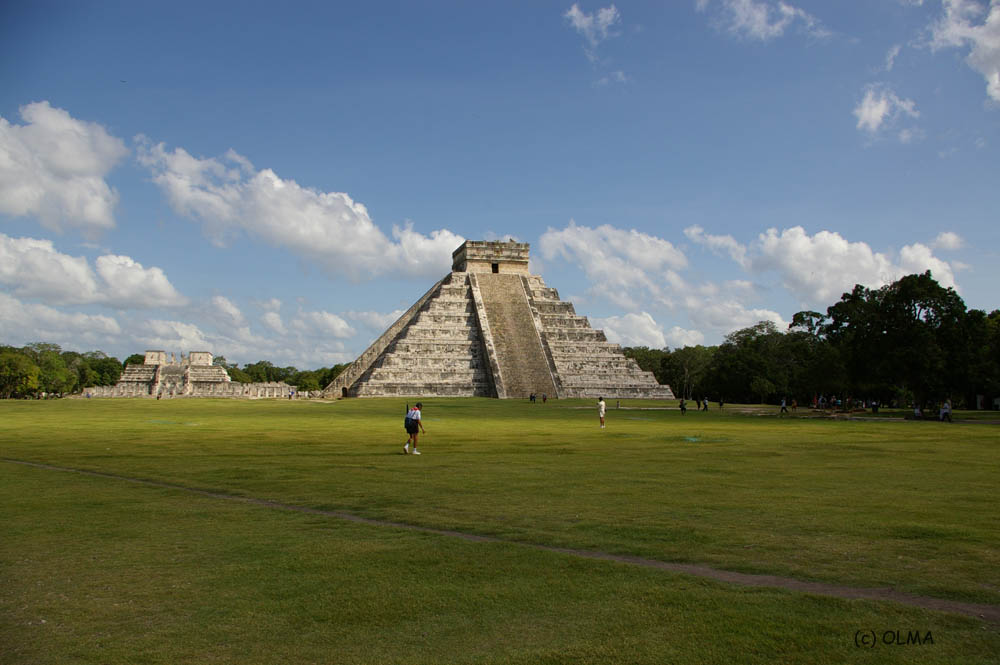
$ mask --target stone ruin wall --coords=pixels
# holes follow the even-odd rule
[[[273,398],[287,398],[294,391],[294,398],[320,397],[321,391],[298,391],[295,387],[283,382],[241,383],[232,381],[224,368],[212,364],[214,358],[210,352],[191,352],[187,357],[182,354],[179,360],[173,355],[160,350],[147,350],[142,364],[131,364],[126,367],[115,386],[98,386],[85,389],[84,394],[91,397],[217,397],[250,399]]]

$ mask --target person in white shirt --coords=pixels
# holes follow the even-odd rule
[[[413,408],[408,412],[407,417],[408,422],[406,430],[409,435],[408,441],[404,446],[404,454],[410,454],[410,445],[412,442],[412,454],[418,455],[422,454],[417,449],[419,431],[425,433],[421,415],[422,403],[417,402]]]
[[[605,429],[605,424],[606,404],[603,397],[599,397],[598,405],[598,409],[600,422],[600,427]]]

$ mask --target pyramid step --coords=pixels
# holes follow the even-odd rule
[[[464,384],[419,382],[366,384],[359,386],[356,396],[363,397],[390,396],[420,397],[431,396],[464,397],[491,397],[496,396],[492,389],[492,385],[486,382]]]
[[[464,355],[423,354],[399,353],[382,358],[380,368],[439,368],[444,370],[465,369],[483,369],[487,367],[488,363],[482,354]]]
[[[410,327],[452,327],[459,328],[476,327],[477,323],[475,316],[464,311],[460,312],[452,313],[444,311],[429,311],[420,313],[416,321]]]
[[[473,382],[477,379],[485,379],[485,370],[481,368],[474,369],[470,368],[449,370],[431,370],[426,368],[412,367],[388,367],[383,366],[374,370],[368,382],[386,382],[390,383],[407,382],[463,383]]]
[[[623,399],[674,399],[674,395],[668,386],[658,385],[654,387],[606,387],[601,388],[578,386],[564,386],[562,392],[565,397],[578,398],[595,398],[599,397]]]
[[[422,326],[413,325],[407,328],[402,339],[409,341],[430,340],[450,341],[473,340],[478,341],[479,337],[479,333],[478,328],[460,327]]]
[[[607,341],[603,331],[589,328],[581,329],[573,329],[559,328],[545,331],[550,340],[558,341],[582,341],[586,342],[603,341]]]
[[[452,341],[429,338],[427,339],[402,339],[396,342],[394,348],[395,353],[431,354],[452,355],[468,355],[481,352],[482,345],[478,340],[472,341]]]
[[[583,316],[564,314],[541,314],[540,317],[545,331],[567,329],[590,328],[590,324],[588,318]]]
[[[557,314],[574,316],[576,313],[572,303],[560,301],[537,301],[532,304],[541,315],[552,315]]]
[[[622,352],[620,346],[616,344],[600,341],[577,341],[555,340],[550,338],[549,343],[549,347],[554,358],[559,357],[602,355],[612,355],[621,356]]]

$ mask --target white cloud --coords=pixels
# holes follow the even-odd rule
[[[723,297],[709,299],[695,295],[685,295],[683,304],[694,324],[700,328],[705,328],[727,332],[751,326],[762,320],[773,321],[781,330],[788,326],[779,313],[766,309],[749,307],[745,304],[735,299]]]
[[[266,301],[254,301],[254,304],[260,308],[266,311],[279,311],[283,303],[277,298],[272,298]]]
[[[272,246],[286,248],[323,268],[326,272],[358,281],[389,275],[432,277],[446,272],[451,264],[451,254],[465,239],[447,230],[437,230],[426,236],[414,231],[411,224],[393,227],[391,241],[372,221],[366,208],[345,193],[316,191],[282,179],[269,169],[255,171],[250,161],[230,150],[223,159],[201,159],[193,157],[180,147],[169,153],[162,144],[154,145],[140,136],[138,150],[140,162],[151,170],[154,182],[163,190],[171,206],[179,213],[201,221],[206,234],[217,246],[224,246],[231,237],[246,233]]]
[[[88,303],[97,301],[99,297],[99,287],[94,273],[84,257],[72,257],[57,251],[50,240],[27,238],[13,238],[0,233],[0,283],[10,287],[16,296],[40,299],[52,304]]]
[[[286,335],[286,329],[280,315],[275,311],[268,311],[260,318],[263,324],[272,331],[280,335]]]
[[[299,332],[319,337],[330,336],[337,338],[348,338],[355,335],[356,331],[341,317],[325,311],[315,311],[313,312],[301,312],[293,319],[291,326]]]
[[[761,0],[722,0],[719,25],[734,35],[764,42],[780,37],[790,28],[795,27],[814,37],[823,38],[830,36],[829,32],[816,17],[799,8],[782,1],[772,2]],[[706,0],[697,0],[695,8],[699,11],[706,11],[710,3]]]
[[[900,130],[897,136],[901,144],[908,144],[923,140],[925,133],[920,128],[905,128]]]
[[[596,14],[588,14],[583,12],[575,2],[563,15],[574,29],[584,38],[587,44],[585,51],[589,59],[596,60],[596,47],[610,37],[614,37],[613,27],[621,22],[621,16],[613,3],[608,7],[599,9]]]
[[[703,344],[705,338],[704,334],[697,330],[688,330],[674,325],[666,334],[668,345],[674,348],[681,348],[691,346],[695,346]]]
[[[932,247],[939,249],[950,250],[954,250],[961,249],[965,244],[963,239],[957,234],[953,232],[940,232],[932,244]]]
[[[930,269],[941,286],[954,286],[953,274],[947,263],[933,257],[929,248],[919,243],[901,248],[897,263],[887,254],[875,252],[864,242],[850,242],[835,232],[821,231],[812,236],[808,235],[802,227],[797,226],[779,232],[774,227],[759,235],[751,264],[754,271],[776,270],[783,286],[803,304],[828,305],[838,300],[842,294],[851,290],[858,283],[874,288],[888,284],[905,275]]]
[[[876,134],[883,126],[891,126],[902,114],[914,118],[920,117],[914,101],[907,99],[901,98],[890,89],[878,84],[872,84],[866,87],[864,97],[855,108],[853,112],[857,119],[856,128],[867,132],[872,135]],[[913,138],[912,129],[910,134],[906,135],[907,140]]]
[[[944,15],[931,27],[932,35],[930,45],[933,50],[945,48],[968,48],[969,52],[966,59],[968,65],[983,76],[986,82],[986,94],[995,102],[1000,102],[1000,2],[991,0],[989,8],[973,0],[943,0]],[[984,17],[982,23],[978,23],[979,17]]]
[[[121,334],[121,328],[115,319],[107,316],[78,313],[68,313],[45,305],[24,303],[8,294],[0,292],[0,337],[5,343],[17,345],[38,341],[56,343],[69,348],[78,348],[79,344],[94,345],[106,344],[109,337]]]
[[[145,321],[135,329],[135,340],[144,345],[144,349],[177,349],[183,352],[194,350],[207,350],[216,353],[215,347],[210,340],[197,325],[180,321],[152,319]]]
[[[27,238],[13,238],[0,233],[0,283],[7,285],[19,297],[36,298],[51,304],[103,304],[118,308],[135,307],[171,307],[183,305],[188,301],[173,288],[161,269],[154,267],[147,269],[127,256],[108,255],[97,257],[95,273],[84,257],[72,257],[57,251],[50,240]]]
[[[629,81],[629,77],[621,70],[611,72],[607,75],[602,77],[595,82],[596,85],[601,86],[607,85],[613,83],[626,83]]]
[[[896,279],[906,274],[922,273],[930,269],[934,278],[942,287],[960,289],[954,280],[954,276],[951,266],[946,262],[934,257],[930,248],[920,243],[914,243],[913,245],[905,246],[900,250],[900,259],[899,263],[900,271],[896,274]]]
[[[885,71],[892,71],[895,61],[901,50],[901,46],[897,44],[891,47],[887,53],[884,66]]]
[[[684,229],[684,235],[697,244],[705,245],[715,254],[725,253],[735,262],[742,267],[747,267],[746,247],[730,235],[721,236],[705,234],[703,228],[697,224]]]
[[[57,231],[76,226],[89,235],[114,227],[113,210],[118,200],[118,194],[103,178],[129,152],[122,140],[112,136],[100,125],[75,119],[64,110],[51,107],[47,100],[26,105],[20,108],[20,116],[26,124],[16,126],[0,116],[0,212],[14,216],[36,216],[44,227]]]
[[[146,269],[141,264],[126,256],[104,255],[96,259],[96,270],[105,283],[104,301],[117,307],[155,307],[160,306],[171,307],[185,304],[187,300],[176,291],[160,268],[154,267]]]
[[[357,322],[370,329],[378,331],[380,333],[384,331],[404,314],[406,310],[398,309],[391,312],[383,313],[372,311],[349,311],[344,313],[345,317]]]
[[[596,318],[591,322],[592,327],[604,330],[609,341],[624,346],[643,346],[660,349],[666,346],[666,338],[661,328],[649,313],[644,311],[640,313],[628,313],[622,316],[613,316],[605,318]]]
[[[230,328],[241,328],[246,326],[246,319],[237,305],[227,298],[218,294],[211,299],[211,305],[217,316],[222,324]]]
[[[668,241],[633,230],[623,230],[607,225],[594,228],[579,226],[572,220],[564,230],[549,228],[539,239],[540,252],[544,258],[551,259],[557,256],[579,265],[593,284],[593,291],[629,309],[638,309],[636,290],[648,294],[656,300],[666,303],[669,295],[669,287],[679,281],[676,271],[687,266],[687,258]]]

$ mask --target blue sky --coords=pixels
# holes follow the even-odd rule
[[[305,369],[350,361],[450,268],[450,253],[465,239],[515,239],[532,244],[532,268],[616,342],[655,347],[719,343],[728,332],[768,319],[784,327],[799,309],[824,310],[858,282],[873,288],[927,268],[975,309],[996,309],[1000,252],[1000,0],[870,0],[849,2],[694,0],[683,2],[338,2],[6,3],[0,21],[0,343],[53,342],[77,351],[99,349],[121,358],[147,349],[206,350],[240,364],[264,359]]]

